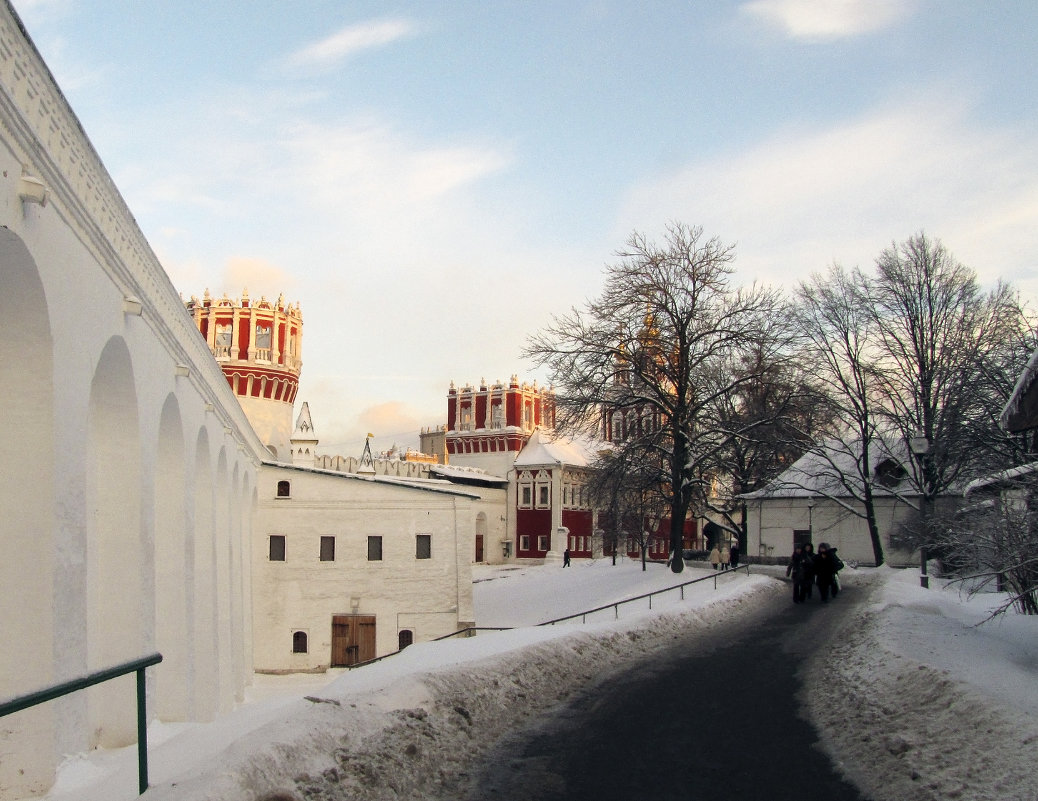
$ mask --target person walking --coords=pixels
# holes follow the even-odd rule
[[[714,570],[718,570],[721,560],[720,550],[717,544],[715,544],[709,554],[709,560],[712,565]]]
[[[818,552],[813,561],[813,571],[819,590],[822,603],[827,603],[832,588],[835,572],[835,566],[827,544],[823,542],[819,544]]]
[[[792,555],[786,569],[786,576],[792,579],[793,585],[793,603],[802,603],[805,599],[805,587],[804,583],[805,567],[805,555],[801,544],[796,544]]]
[[[570,566],[571,557],[571,553],[569,548],[567,547],[564,552],[564,560],[563,567],[567,567]]]
[[[730,550],[727,546],[723,546],[721,552],[720,556],[721,562],[721,570],[724,571],[728,570],[730,566]]]
[[[808,542],[803,545],[803,551],[806,564],[804,578],[806,593],[805,598],[810,600],[813,596],[814,575],[813,568],[814,560],[815,556],[813,543]]]
[[[730,550],[730,564],[733,569],[738,568],[740,552],[738,540],[733,540]]]
[[[844,563],[839,557],[837,553],[837,548],[830,546],[829,553],[833,563],[834,569],[832,588],[832,597],[835,598],[841,589],[840,585],[839,572],[845,567]]]

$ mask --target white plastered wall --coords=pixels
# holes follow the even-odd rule
[[[250,535],[256,470],[264,451],[182,305],[80,127],[5,3],[0,5],[0,271],[0,339],[5,370],[0,409],[9,458],[0,459],[0,509],[5,560],[0,561],[0,624],[5,645],[0,664],[0,697],[8,698],[156,651],[169,652],[169,661],[148,669],[149,711],[171,719],[196,719],[230,706],[241,693],[251,661],[250,601],[233,596],[248,593],[247,544],[230,538]],[[133,675],[6,717],[0,727],[0,797],[21,797],[47,790],[59,756],[99,745],[125,745],[135,736]],[[213,630],[231,634],[211,666],[206,663],[196,637],[199,598],[209,604]],[[50,193],[45,205],[23,202],[18,193],[23,171],[42,181]],[[223,523],[209,556],[196,548],[197,508],[209,509],[202,531]],[[125,311],[128,296],[141,300],[141,314]],[[208,465],[208,476],[196,476],[198,465]],[[212,699],[198,696],[215,685]]]
[[[264,671],[321,670],[331,661],[332,615],[370,615],[376,617],[376,649],[379,656],[397,650],[399,630],[412,629],[416,643],[449,633],[473,621],[471,570],[475,525],[474,498],[463,492],[418,489],[386,480],[360,478],[345,474],[263,465],[259,478],[259,507],[253,535],[254,626],[255,668]],[[269,535],[286,537],[286,561],[269,560]],[[432,536],[432,558],[416,560],[416,537],[419,533]],[[378,562],[367,561],[367,537],[382,536],[383,559]],[[320,536],[335,536],[335,561],[320,561]],[[292,634],[297,630],[307,633],[308,653],[292,653]],[[277,481],[290,481],[290,496],[277,498]]]

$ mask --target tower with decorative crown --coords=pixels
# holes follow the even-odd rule
[[[454,465],[476,467],[504,477],[511,468],[516,457],[536,428],[555,428],[555,392],[549,387],[538,387],[536,382],[521,384],[514,373],[507,385],[499,381],[489,386],[483,379],[477,387],[467,384],[458,389],[452,381],[448,393],[448,419],[445,440],[447,460]]]
[[[194,296],[186,304],[198,328],[220,366],[256,433],[275,457],[283,461],[292,461],[293,410],[301,367],[302,319],[299,304],[286,304],[282,295],[273,304],[264,297],[257,301],[250,300],[246,289],[238,300],[226,296],[214,300],[207,289],[201,300]]]

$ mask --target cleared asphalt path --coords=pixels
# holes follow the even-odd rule
[[[805,604],[793,605],[789,591],[768,607],[715,635],[706,647],[700,638],[691,638],[599,682],[532,729],[514,734],[486,764],[475,799],[634,801],[638,799],[737,799],[854,801],[865,797],[836,774],[826,756],[814,746],[820,735],[799,713],[802,684],[797,674],[807,657],[823,649],[842,611],[864,596],[864,588],[847,587],[837,599],[822,606],[817,597]],[[811,687],[805,691],[825,694],[825,687]]]

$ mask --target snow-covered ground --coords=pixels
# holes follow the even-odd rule
[[[584,622],[537,628],[531,625],[713,573],[695,566],[678,577],[656,564],[643,573],[638,562],[600,560],[571,566],[474,567],[475,603],[478,625],[522,627],[461,640],[417,644],[387,660],[353,671],[337,670],[323,676],[257,676],[242,707],[211,724],[154,724],[149,728],[151,789],[144,798],[183,801],[284,801],[288,799],[457,798],[465,779],[499,737],[575,691],[607,665],[613,667],[696,633],[707,633],[765,604],[788,603],[787,586],[774,578],[781,570],[759,569],[704,582],[654,599],[599,612]],[[991,595],[968,600],[936,579],[930,591],[920,589],[914,571],[844,570],[845,582],[863,585],[869,597],[842,620],[841,634],[807,671],[811,711],[830,756],[874,799],[1038,799],[1038,619],[1011,616],[978,626],[995,604]],[[70,756],[48,798],[54,801],[119,801],[136,797],[136,749],[132,748]]]

